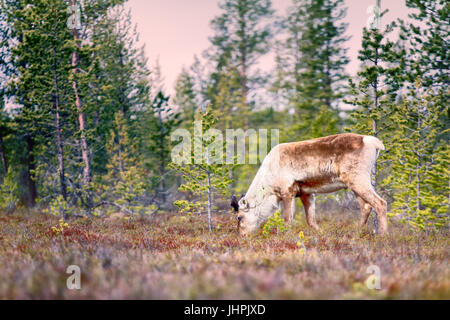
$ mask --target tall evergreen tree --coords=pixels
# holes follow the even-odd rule
[[[381,26],[376,26],[370,29],[364,28],[363,31],[362,48],[359,52],[358,58],[362,63],[362,69],[357,73],[358,81],[356,84],[352,79],[349,81],[352,98],[345,101],[357,107],[351,114],[352,125],[351,130],[357,133],[371,135],[384,140],[384,136],[389,140],[390,131],[395,124],[390,117],[398,95],[403,85],[404,79],[404,59],[405,53],[404,48],[398,47],[391,41],[387,37],[396,25],[395,22],[387,25],[385,29],[381,31]],[[376,190],[379,181],[383,180],[383,175],[378,170],[380,166],[389,170],[389,165],[392,161],[389,157],[390,148],[388,143],[387,152],[383,154],[380,160],[375,163],[372,169],[372,185]],[[377,224],[376,213],[372,210],[375,229],[377,229]],[[379,20],[386,12],[382,13],[378,7]],[[381,193],[387,195],[386,189],[381,191]]]
[[[448,49],[450,45],[449,42],[448,19],[450,12],[450,2],[443,0],[406,0],[406,4],[408,8],[415,9],[409,16],[413,21],[408,24],[401,20],[401,38],[410,42],[408,49],[408,56],[412,58],[408,62],[408,78],[412,88],[418,76],[422,79],[423,86],[437,88],[445,90],[449,82],[449,68],[450,54]]]
[[[27,191],[22,194],[22,202],[33,206],[40,191],[42,199],[49,199],[58,180],[58,189],[63,198],[67,197],[68,189],[72,192],[80,188],[82,180],[85,185],[91,176],[89,153],[87,149],[90,131],[85,128],[92,121],[98,93],[92,90],[100,66],[96,57],[97,49],[92,38],[93,26],[105,17],[108,9],[121,1],[107,1],[100,4],[96,1],[84,1],[81,10],[73,10],[73,1],[66,3],[54,0],[28,1],[11,0],[2,2],[2,12],[7,28],[2,37],[2,70],[12,78],[7,87],[7,94],[19,107],[14,110],[14,120],[10,127],[14,134],[14,156],[20,165],[18,167],[20,184],[27,186]],[[78,180],[77,154],[79,149],[83,162],[83,178]],[[82,18],[82,25],[70,23],[79,13]],[[71,156],[67,162],[66,154]],[[68,4],[71,11],[68,16]],[[78,138],[79,144],[72,137]],[[52,177],[57,173],[58,179]],[[73,117],[74,112],[78,118]],[[80,45],[82,39],[84,44]]]
[[[108,157],[104,147],[110,140],[109,134],[114,128],[114,120],[116,112],[120,111],[127,123],[128,133],[132,138],[140,139],[141,133],[137,132],[139,119],[138,115],[150,105],[150,72],[146,66],[147,62],[144,53],[144,47],[137,47],[138,34],[131,21],[130,11],[126,11],[122,4],[111,9],[108,14],[94,26],[93,43],[96,49],[95,58],[98,62],[98,66],[90,83],[89,90],[95,98],[97,106],[92,109],[91,122],[95,134],[91,143],[95,144],[92,157],[94,173],[104,174]]]
[[[389,131],[392,127],[393,123],[389,116],[392,112],[393,106],[396,102],[399,93],[402,88],[404,80],[403,72],[404,68],[404,50],[400,47],[396,47],[394,43],[387,38],[388,35],[393,29],[395,22],[387,26],[383,32],[377,28],[370,30],[364,28],[363,33],[362,48],[359,52],[358,58],[362,63],[362,68],[357,74],[357,81],[350,80],[351,93],[353,97],[345,101],[357,107],[351,114],[351,120],[353,123],[351,130],[358,133],[379,137],[382,141],[384,137],[389,137]],[[373,169],[372,184],[376,189],[377,183],[377,164]]]
[[[322,0],[315,1],[309,0],[294,0],[292,5],[288,10],[287,16],[283,22],[283,27],[287,36],[286,40],[278,44],[277,57],[277,78],[274,84],[276,90],[280,90],[286,98],[289,108],[294,108],[297,121],[290,131],[290,136],[309,138],[321,136],[338,132],[341,126],[339,114],[341,101],[345,91],[347,76],[345,72],[345,66],[350,62],[346,54],[345,42],[350,38],[344,35],[348,25],[342,22],[347,10],[343,6],[343,0],[336,1]]]
[[[249,93],[261,79],[255,71],[254,66],[262,55],[269,51],[269,40],[271,36],[271,23],[267,20],[272,17],[273,12],[270,0],[223,0],[218,4],[223,13],[212,20],[211,25],[215,33],[211,39],[212,49],[209,53],[209,57],[216,63],[216,70],[212,75],[212,86],[214,94],[219,84],[223,69],[230,67],[239,69],[239,79],[240,101],[238,114],[240,119],[243,119],[243,126],[248,129],[248,120],[250,108]]]
[[[142,114],[141,129],[146,135],[143,141],[144,154],[146,159],[145,164],[147,168],[151,173],[152,189],[156,191],[156,197],[161,205],[166,205],[168,189],[173,185],[173,175],[168,168],[170,161],[171,142],[170,137],[174,129],[178,127],[179,123],[179,113],[175,113],[172,107],[169,103],[169,96],[165,96],[161,90],[153,99],[151,106]]]
[[[449,163],[450,149],[448,144],[440,144],[438,138],[442,133],[438,124],[440,118],[448,110],[448,106],[443,107],[441,98],[433,93],[431,89],[425,90],[419,78],[415,84],[415,88],[410,90],[408,94],[404,96],[404,102],[398,105],[392,118],[397,125],[394,131],[390,142],[392,150],[392,172],[387,181],[395,190],[392,203],[393,213],[417,229],[428,229],[445,225],[449,223],[449,196],[450,192],[448,183],[449,173]]]
[[[415,80],[419,77],[422,81],[422,85],[426,88],[432,88],[435,95],[440,97],[442,101],[441,105],[444,107],[449,99],[448,84],[449,86],[449,65],[450,57],[449,49],[450,45],[449,40],[448,19],[450,12],[450,2],[442,0],[407,0],[406,4],[408,8],[415,9],[409,16],[411,22],[407,23],[400,20],[401,29],[400,38],[410,43],[407,49],[407,55],[406,64],[407,72],[405,73],[410,89],[414,88]],[[444,130],[450,128],[450,113],[442,114],[439,123],[442,133],[437,137],[443,144],[450,138],[450,134]]]
[[[144,178],[144,171],[136,157],[137,149],[137,145],[130,138],[128,124],[121,111],[117,111],[114,118],[114,127],[109,135],[110,139],[106,146],[108,154],[107,173],[100,178],[95,189],[99,190],[96,194],[94,207],[107,206],[114,209],[118,209],[123,212],[133,215],[138,213],[143,214],[148,213],[147,208],[143,205],[146,188],[146,184]]]
[[[181,123],[184,128],[190,128],[195,119],[195,115],[200,105],[198,100],[193,77],[184,67],[182,71],[176,80],[175,89],[175,95],[173,99],[174,106],[177,106],[178,110],[181,114],[180,119]]]

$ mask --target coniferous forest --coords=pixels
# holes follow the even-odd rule
[[[372,19],[362,31],[357,74],[349,74],[348,8],[353,0],[292,0],[285,12],[276,11],[271,0],[216,0],[220,15],[211,16],[209,47],[200,49],[192,65],[181,68],[172,92],[164,87],[164,69],[158,64],[150,65],[138,31],[124,0],[0,0],[0,258],[0,299],[122,298],[173,299],[450,299],[449,254],[450,181],[449,47],[450,3],[443,0],[402,0],[409,11],[408,20],[387,20],[384,5],[372,7]],[[372,170],[372,187],[387,202],[389,233],[379,237],[375,211],[366,227],[359,229],[359,203],[348,189],[315,197],[320,232],[308,227],[301,201],[297,201],[297,212],[291,225],[282,221],[282,208],[266,221],[254,236],[238,236],[236,217],[229,204],[232,196],[246,193],[263,159],[252,159],[249,132],[259,132],[256,142],[271,149],[270,141],[294,142],[348,132],[377,137],[385,146]],[[229,129],[243,131],[244,152],[226,159]],[[66,288],[66,267],[76,265],[81,271],[81,288]],[[375,289],[366,280],[371,264],[380,269],[383,284]],[[191,137],[182,162],[173,160],[184,136]],[[268,56],[274,57],[272,71],[262,70],[261,61]],[[197,161],[204,150],[213,161]]]

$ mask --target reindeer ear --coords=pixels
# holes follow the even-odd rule
[[[239,206],[237,197],[234,195],[232,195],[231,200],[231,207],[233,207],[234,211],[237,212],[239,211]]]

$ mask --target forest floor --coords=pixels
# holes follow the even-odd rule
[[[448,229],[430,233],[410,231],[406,226],[391,222],[389,235],[377,237],[367,230],[357,231],[358,216],[354,213],[332,214],[318,214],[318,222],[322,229],[320,233],[314,232],[306,226],[303,214],[298,214],[296,220],[287,232],[265,236],[260,233],[244,239],[236,235],[236,224],[234,215],[222,215],[214,218],[215,230],[209,234],[205,220],[168,214],[157,214],[151,219],[108,218],[70,219],[67,226],[61,229],[57,218],[39,213],[16,213],[12,215],[0,214],[0,299],[390,299],[450,299],[450,239]],[[68,265],[78,265],[81,271],[81,290],[69,290],[65,284],[69,276],[66,272]],[[380,267],[381,290],[369,289],[365,283],[370,274],[367,269],[371,264]],[[298,243],[300,230],[304,233],[303,246]]]

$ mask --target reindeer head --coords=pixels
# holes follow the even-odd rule
[[[237,214],[238,226],[238,230],[241,235],[247,235],[253,233],[258,229],[259,225],[269,217],[274,211],[273,209],[276,208],[276,202],[273,197],[269,197],[259,201],[255,199],[251,200],[246,199],[245,196],[241,196],[239,201],[236,196],[233,195],[231,199],[231,206]]]

